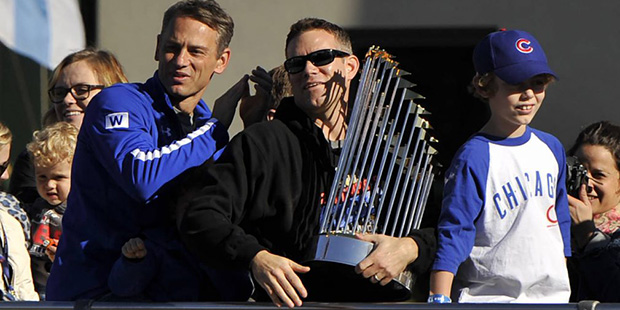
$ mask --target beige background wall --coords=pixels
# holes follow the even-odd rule
[[[230,65],[224,74],[215,77],[204,99],[211,102],[257,64],[269,69],[284,61],[284,40],[290,24],[303,17],[314,16],[324,18],[347,28],[371,27],[382,28],[414,28],[469,27],[476,26],[518,28],[532,32],[544,46],[551,65],[561,78],[549,91],[545,103],[533,126],[554,133],[568,148],[581,127],[595,121],[605,119],[620,123],[620,103],[617,99],[620,65],[620,1],[612,0],[595,1],[531,0],[512,1],[444,0],[440,1],[412,0],[221,0],[220,4],[233,18],[236,25],[231,47],[233,52]],[[156,39],[164,10],[175,1],[159,0],[103,0],[99,2],[98,47],[109,49],[117,54],[124,66],[131,81],[144,81],[153,74],[156,64],[153,58]],[[233,132],[240,130],[240,121],[233,124]]]

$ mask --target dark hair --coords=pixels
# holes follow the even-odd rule
[[[341,48],[344,52],[352,53],[352,47],[351,40],[347,32],[339,26],[325,20],[317,18],[305,18],[298,21],[290,27],[290,30],[287,36],[286,41],[285,50],[287,49],[291,41],[302,33],[307,31],[314,30],[323,30],[333,35],[340,44],[342,45]]]
[[[620,172],[620,127],[612,124],[607,121],[602,121],[590,125],[581,131],[574,144],[567,153],[572,156],[576,153],[577,149],[583,145],[595,145],[602,146],[609,150],[616,162],[616,167]]]
[[[219,5],[215,0],[184,0],[176,3],[167,9],[163,19],[161,33],[163,33],[172,20],[178,17],[189,17],[205,24],[211,28],[217,31],[217,37],[216,41],[218,46],[218,55],[222,53],[224,49],[228,47],[233,35],[234,23],[232,19]]]

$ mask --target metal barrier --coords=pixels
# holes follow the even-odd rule
[[[327,310],[344,309],[388,309],[393,310],[406,309],[421,310],[425,309],[434,310],[450,309],[455,310],[469,310],[473,309],[488,310],[620,310],[620,303],[600,303],[593,301],[583,301],[579,303],[555,304],[450,304],[402,303],[315,303],[309,302],[304,304],[300,309],[309,310],[323,309]],[[69,310],[121,310],[180,309],[187,310],[192,309],[219,310],[242,309],[252,310],[267,309],[278,309],[273,304],[258,302],[237,302],[233,303],[219,302],[181,302],[159,303],[140,303],[96,302],[85,300],[76,302],[6,302],[0,303],[0,309],[40,309]]]

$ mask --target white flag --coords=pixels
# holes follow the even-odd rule
[[[63,58],[69,54],[85,48],[85,33],[77,0],[0,0],[0,41],[9,48],[16,52],[32,59],[50,69],[54,69]]]

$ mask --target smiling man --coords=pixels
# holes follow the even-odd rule
[[[234,137],[216,164],[205,165],[205,173],[200,175],[200,188],[192,192],[179,209],[185,210],[180,222],[180,230],[188,246],[206,263],[217,264],[250,269],[256,281],[267,295],[258,293],[257,298],[270,298],[277,306],[302,306],[302,299],[310,294],[298,274],[310,271],[309,267],[298,264],[312,245],[312,239],[318,232],[322,195],[331,186],[337,161],[337,145],[345,138],[348,94],[351,82],[356,76],[360,65],[358,58],[353,55],[349,36],[342,28],[325,20],[310,18],[303,19],[292,25],[286,41],[286,60],[284,64],[289,76],[294,97],[285,98],[279,106],[273,121],[255,124]],[[411,238],[394,238],[381,235],[372,235],[360,237],[375,244],[375,250],[356,267],[356,271],[372,281],[384,285],[415,261],[427,266],[430,265],[434,243],[432,234],[415,233]]]
[[[212,113],[201,99],[213,75],[222,73],[227,67],[230,56],[229,43],[233,34],[233,21],[214,0],[188,0],[175,3],[165,13],[155,52],[155,60],[160,63],[154,76],[143,84],[118,84],[101,91],[92,101],[84,118],[76,149],[72,174],[72,187],[63,223],[64,229],[49,280],[47,294],[48,300],[72,300],[88,298],[114,299],[108,286],[108,276],[114,262],[120,257],[123,244],[149,230],[161,228],[165,231],[171,221],[165,201],[181,174],[190,168],[198,166],[213,157],[228,141],[227,129],[231,122],[237,104],[237,100],[218,100]],[[203,282],[198,278],[185,279],[185,287],[197,290]],[[173,292],[166,291],[169,295],[159,297],[178,299]],[[181,246],[173,249],[169,247],[165,250],[183,251]]]

